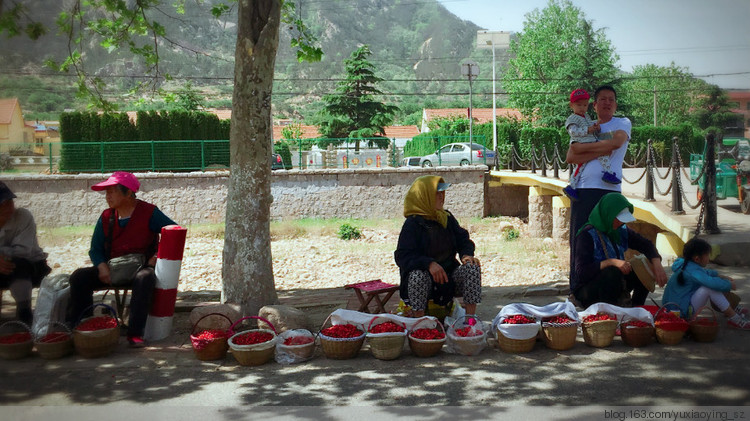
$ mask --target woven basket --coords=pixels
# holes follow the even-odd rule
[[[364,329],[362,329],[363,332],[360,336],[352,338],[337,338],[329,337],[322,333],[323,328],[330,319],[330,314],[324,322],[319,333],[319,337],[321,341],[321,346],[326,357],[332,359],[350,359],[356,357],[364,343],[365,337]]]
[[[374,334],[370,332],[373,327],[386,322],[397,323],[390,319],[381,316],[377,316],[372,318],[368,326],[366,337],[371,351],[374,357],[383,360],[393,360],[398,358],[402,353],[407,333],[404,325],[404,332],[397,332],[386,334]],[[377,321],[383,321],[380,323],[372,324]]]
[[[248,316],[237,320],[230,328],[230,332],[234,332],[234,328],[240,323],[245,320],[254,319],[262,321],[268,325],[271,329],[252,329],[238,332],[233,334],[229,339],[228,343],[234,357],[241,366],[257,366],[262,365],[270,361],[273,357],[277,338],[277,334],[273,325],[267,320],[261,317],[255,316]],[[246,345],[235,344],[235,340],[240,336],[252,332],[266,332],[271,334],[272,338],[268,341],[256,344]]]
[[[316,344],[314,335],[306,329],[296,329],[304,331],[304,335],[295,335],[298,336],[305,336],[313,339],[311,343],[299,345],[285,345],[284,343],[285,335],[289,335],[290,331],[283,332],[278,338],[276,346],[280,353],[292,354],[296,360],[303,361],[309,359],[313,356]],[[290,335],[285,337],[291,337]]]
[[[527,339],[514,339],[504,336],[502,332],[496,329],[497,336],[497,340],[499,348],[503,351],[509,353],[524,353],[532,351],[534,347],[536,342],[537,336]]]
[[[681,318],[679,322],[663,321],[656,320],[660,313],[668,311],[667,308],[670,303],[666,303],[660,308],[655,315],[655,332],[658,342],[665,345],[676,345],[680,343],[685,333],[689,329],[689,324]]]
[[[34,341],[37,352],[41,358],[49,360],[58,359],[70,354],[74,351],[72,333],[65,324],[58,322],[53,322],[48,330],[48,334],[56,331],[53,328],[59,328],[56,332],[60,332],[66,334],[67,338],[61,341],[49,342],[45,342],[43,337]]]
[[[100,306],[104,307],[110,311],[111,316],[117,324],[117,327],[90,331],[81,331],[76,328],[73,331],[73,342],[76,352],[84,358],[98,358],[106,356],[113,352],[117,347],[119,341],[120,331],[119,322],[116,310],[110,306],[102,303],[96,303],[84,310],[80,318],[90,309]],[[76,325],[77,326],[93,317],[88,317],[79,321]],[[101,318],[107,316],[97,316]]]
[[[575,345],[578,328],[578,324],[574,322],[562,324],[542,322],[542,337],[545,344],[548,348],[560,351],[571,349]]]
[[[232,323],[228,316],[220,313],[209,313],[198,319],[192,327],[190,336],[192,348],[197,359],[203,361],[210,361],[219,360],[225,358],[228,348],[228,339],[225,337],[219,338],[206,342],[198,338],[198,335],[195,335],[195,330],[201,320],[207,317],[215,315],[223,317],[228,321],[230,326]]]
[[[621,337],[624,343],[633,347],[642,347],[650,344],[653,339],[655,330],[653,326],[643,327],[621,326]]]
[[[76,352],[84,358],[97,358],[107,356],[115,350],[119,341],[119,327],[103,329],[92,331],[85,331],[73,330],[73,341]]]
[[[438,319],[435,321],[437,325],[443,333],[443,339],[432,339],[428,340],[415,338],[411,336],[411,332],[416,331],[419,324],[426,320],[432,320],[428,318],[422,318],[412,326],[412,331],[407,335],[409,346],[413,354],[418,357],[432,357],[439,353],[446,341],[445,329]]]
[[[676,345],[680,343],[685,333],[684,331],[676,330],[666,330],[658,327],[658,323],[655,329],[656,337],[659,343],[666,345]]]
[[[534,347],[539,334],[540,325],[534,316],[523,315],[534,321],[533,323],[515,324],[505,322],[510,315],[505,315],[496,326],[496,331],[498,347],[503,351],[509,353],[523,353],[530,352]]]
[[[456,324],[463,319],[467,318],[467,316],[463,316],[458,318],[451,326],[446,336],[450,336],[451,340],[460,354],[467,356],[472,356],[477,355],[488,345],[486,340],[487,334],[484,330],[481,335],[468,337],[463,337],[449,333],[451,332],[455,332]],[[482,326],[482,322],[477,318],[475,317],[477,327],[478,326]]]
[[[616,331],[618,323],[617,320],[598,320],[600,321],[586,322],[582,323],[582,329],[584,341],[588,346],[600,348],[609,346],[613,341]]]
[[[17,325],[23,327],[23,332],[29,333],[29,339],[23,342],[7,344],[0,344],[0,358],[7,360],[12,360],[24,358],[31,353],[33,346],[33,341],[30,335],[30,328],[25,324],[19,321],[10,321],[0,325],[0,330],[6,326]],[[8,336],[19,332],[14,332],[12,333],[5,334],[2,336]]]
[[[694,340],[698,342],[712,342],[715,340],[719,330],[719,325],[714,311],[709,307],[705,306],[700,308],[689,322],[689,330]],[[710,311],[711,317],[702,317],[699,315],[706,310]]]

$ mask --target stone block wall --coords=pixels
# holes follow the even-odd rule
[[[484,216],[509,216],[521,218],[527,218],[529,215],[529,187],[521,185],[499,184],[489,181],[485,193],[485,212]]]
[[[446,208],[458,217],[484,217],[484,194],[487,168],[483,166],[474,167],[401,168],[330,170],[310,170],[274,171],[271,178],[273,202],[271,208],[271,219],[330,218],[397,218],[402,216],[404,196],[414,179],[423,175],[439,175],[452,185],[446,196]],[[104,194],[90,190],[90,186],[105,179],[109,174],[78,174],[74,175],[4,175],[0,177],[17,195],[16,206],[28,208],[34,215],[38,225],[48,227],[79,225],[93,225],[106,206]],[[184,225],[224,222],[229,174],[227,171],[199,173],[136,173],[142,185],[137,197],[156,205],[177,222]]]

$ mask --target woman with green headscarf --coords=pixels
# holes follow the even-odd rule
[[[475,315],[476,306],[481,300],[481,272],[479,260],[474,257],[475,244],[470,240],[468,231],[461,227],[451,213],[443,209],[445,198],[445,191],[450,185],[438,176],[423,176],[416,179],[407,193],[404,202],[404,215],[406,219],[402,228],[394,256],[401,274],[400,295],[403,301],[412,308],[414,317],[422,317],[430,299],[439,305],[446,305],[452,301],[454,296],[462,296],[467,315]]]
[[[586,224],[575,235],[575,254],[573,258],[575,276],[571,280],[571,291],[584,307],[600,302],[624,306],[639,306],[644,304],[649,291],[640,280],[624,256],[627,249],[637,250],[646,256],[649,261],[656,283],[663,287],[667,278],[661,263],[661,257],[653,243],[625,225],[636,220],[632,213],[635,208],[621,193],[607,193],[593,209]]]

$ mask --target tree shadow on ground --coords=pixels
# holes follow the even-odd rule
[[[290,407],[268,415],[292,415],[298,418],[319,419],[321,412],[308,412],[298,407],[377,406],[398,416],[409,416],[409,407],[451,406],[570,405],[747,405],[750,399],[746,381],[748,374],[746,351],[750,343],[750,335],[723,328],[714,343],[698,343],[686,338],[678,345],[668,346],[654,343],[642,348],[629,347],[616,337],[612,345],[602,349],[585,346],[579,330],[576,345],[568,351],[553,351],[538,341],[530,353],[510,355],[499,350],[493,340],[481,354],[473,357],[444,353],[431,358],[417,358],[405,347],[401,357],[390,362],[375,359],[366,344],[356,358],[348,360],[327,360],[319,347],[313,360],[287,367],[273,362],[257,367],[241,367],[231,354],[216,362],[201,362],[194,357],[188,337],[191,329],[187,313],[176,313],[173,333],[169,338],[143,350],[128,349],[123,338],[116,352],[104,358],[86,360],[76,355],[48,362],[36,356],[14,361],[0,361],[0,405],[96,405],[113,404],[224,406],[222,414],[228,420],[237,414],[235,406],[259,406]],[[484,310],[488,320],[507,302],[530,301],[539,305],[564,299],[558,296],[524,298],[513,295],[519,291],[499,288],[486,291]],[[487,419],[504,409],[487,409]],[[264,408],[255,415],[262,416]]]

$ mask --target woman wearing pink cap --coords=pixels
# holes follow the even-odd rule
[[[129,287],[132,291],[127,334],[129,343],[134,347],[144,347],[143,336],[151,299],[156,280],[154,269],[161,227],[176,224],[154,205],[135,198],[141,184],[131,172],[114,172],[108,179],[91,187],[95,191],[105,191],[108,208],[102,214],[96,224],[89,253],[93,266],[75,270],[70,279],[71,304],[68,319],[73,324],[93,302],[93,291],[110,288],[111,284],[110,269],[107,263],[109,259],[135,253],[145,255],[146,263],[137,273]]]

